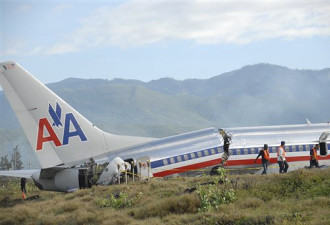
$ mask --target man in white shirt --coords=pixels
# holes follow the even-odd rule
[[[277,158],[279,166],[279,173],[286,173],[289,167],[289,166],[286,160],[285,155],[286,151],[285,153],[285,147],[284,149],[285,142],[283,141],[281,141],[281,145],[278,149],[277,154]]]

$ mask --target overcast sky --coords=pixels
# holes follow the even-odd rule
[[[178,79],[197,78],[204,79],[240,68],[248,64],[265,63],[277,64],[294,69],[321,69],[330,67],[330,0],[249,0],[210,0],[147,0],[107,1],[95,0],[91,1],[63,0],[48,1],[44,0],[0,0],[0,61],[15,60],[44,83],[56,82],[69,77],[112,79],[116,78],[135,79],[147,81],[164,77],[170,77]]]

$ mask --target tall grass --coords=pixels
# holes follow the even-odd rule
[[[229,182],[226,186],[222,184],[214,184],[212,188],[221,190],[225,187],[233,190],[237,199],[234,201],[212,207],[204,211],[199,210],[203,204],[199,192],[186,193],[185,190],[189,188],[196,188],[203,183],[214,181],[215,177],[205,176],[198,178],[179,178],[163,180],[159,179],[148,182],[141,182],[103,187],[94,187],[70,193],[43,192],[32,188],[33,183],[28,182],[28,196],[39,195],[38,199],[21,201],[19,180],[0,180],[0,224],[112,224],[187,224],[191,225],[198,224],[329,224],[330,218],[330,169],[301,170],[286,174],[276,174],[263,176],[259,175],[228,175]],[[211,186],[205,185],[206,190]]]

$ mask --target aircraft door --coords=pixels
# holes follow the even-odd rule
[[[136,160],[137,164],[137,168],[138,172],[139,175],[141,180],[148,180],[153,176],[151,171],[150,158],[147,156],[143,156],[145,157],[141,157]]]
[[[91,185],[89,181],[89,179],[86,168],[82,168],[84,169],[79,169],[79,173],[78,177],[79,181],[79,187],[80,189],[89,188],[91,187]]]
[[[320,150],[320,155],[323,156],[327,156],[328,153],[327,142],[319,142]]]
[[[320,137],[319,139],[320,151],[320,155],[323,156],[327,156],[328,154],[328,149],[327,142],[329,141],[328,137],[330,136],[330,132],[323,132]]]

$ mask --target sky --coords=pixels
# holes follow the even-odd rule
[[[192,78],[205,79],[249,65],[260,63],[269,63],[288,67],[292,69],[309,69],[318,70],[330,67],[330,0],[248,0],[129,0],[125,1],[85,0],[24,0],[0,0],[0,61],[16,61],[43,83],[57,82],[70,77],[112,79],[116,78],[133,79],[148,81],[166,77],[182,80]]]

